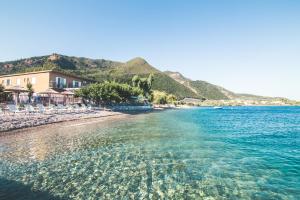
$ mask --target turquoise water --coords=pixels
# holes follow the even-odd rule
[[[300,199],[300,107],[228,107],[221,110],[217,110],[209,108],[201,108],[182,110],[172,110],[164,112],[132,116],[117,122],[93,123],[54,127],[32,132],[0,137],[0,199]]]

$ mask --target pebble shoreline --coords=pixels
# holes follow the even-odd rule
[[[92,112],[80,112],[76,113],[72,112],[68,113],[61,113],[39,114],[36,113],[32,114],[26,114],[22,113],[12,114],[8,114],[0,115],[0,136],[2,132],[3,133],[10,131],[19,129],[39,126],[43,125],[56,123],[60,122],[64,122],[78,120],[82,119],[97,118],[112,116],[120,115],[121,113],[117,112],[107,111],[94,111]]]

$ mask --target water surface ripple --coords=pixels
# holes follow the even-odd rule
[[[76,126],[58,126],[21,134],[4,136],[0,137],[0,199],[296,199],[300,199],[300,107],[227,107],[222,110],[215,110],[211,108],[201,108],[182,110],[177,110],[134,116],[125,120]]]

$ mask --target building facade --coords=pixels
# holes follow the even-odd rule
[[[92,82],[92,81],[84,78],[69,74],[53,70],[48,70],[44,71],[40,71],[24,73],[5,75],[0,76],[0,84],[1,84],[6,88],[17,86],[21,87],[26,88],[28,83],[32,84],[33,88],[36,93],[43,92],[50,88],[57,89],[75,88],[79,88],[88,84]]]

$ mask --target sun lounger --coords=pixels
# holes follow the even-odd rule
[[[94,110],[93,106],[91,104],[87,104],[87,106],[90,110]]]
[[[57,106],[56,106],[52,104],[51,104],[45,109],[50,112],[57,113],[58,111]]]
[[[81,107],[77,104],[74,105],[74,109],[76,112],[80,112],[83,111]]]
[[[32,105],[25,105],[25,111],[28,113],[36,113],[36,111]]]
[[[108,108],[103,108],[104,111],[112,111],[112,109]]]
[[[92,112],[93,110],[91,106],[90,105],[86,106],[87,105],[83,104],[82,103],[81,108],[83,111]]]
[[[20,113],[24,113],[24,111],[20,111],[16,105],[12,104],[8,104],[7,106],[9,110],[10,113],[15,113],[13,114]]]
[[[91,110],[98,111],[104,110],[104,108],[100,106],[94,106],[88,105],[93,109]]]
[[[74,109],[72,105],[68,105],[65,107],[67,112],[71,113],[74,112]]]
[[[38,112],[42,114],[45,114],[47,111],[43,104],[37,104]]]
[[[68,108],[61,104],[58,104],[56,107],[57,111],[61,113],[67,112],[68,110]]]
[[[1,107],[0,108],[0,115],[4,115],[4,113]]]

